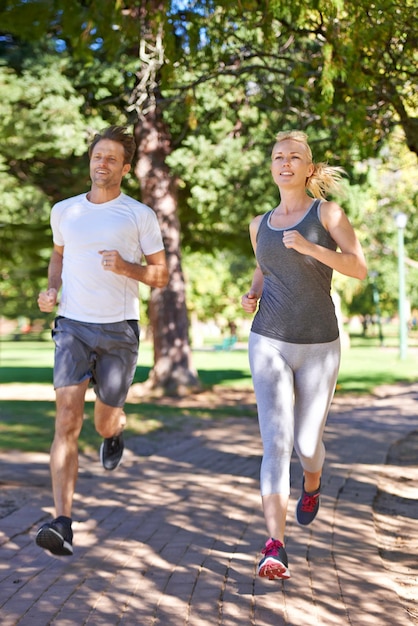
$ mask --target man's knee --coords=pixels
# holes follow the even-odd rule
[[[83,412],[79,412],[70,407],[61,407],[57,412],[55,422],[55,437],[78,437],[82,428],[83,420]]]

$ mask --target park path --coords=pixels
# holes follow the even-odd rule
[[[8,452],[0,455],[0,590],[0,626],[111,626],[115,625],[138,626],[316,626],[410,626],[417,623],[417,579],[416,548],[410,566],[401,571],[410,556],[408,546],[398,545],[394,532],[385,538],[376,532],[386,518],[386,525],[396,522],[396,515],[387,517],[381,506],[378,521],[373,510],[377,498],[397,496],[383,491],[388,455],[393,446],[417,429],[418,385],[410,385],[367,400],[335,399],[326,432],[327,455],[320,512],[312,527],[302,529],[294,522],[294,508],[301,480],[300,467],[292,463],[292,496],[289,514],[287,546],[291,579],[285,582],[259,579],[255,571],[266,536],[260,505],[258,478],[261,450],[257,424],[255,418],[234,418],[191,426],[180,432],[128,439],[124,463],[113,473],[103,471],[95,455],[82,456],[74,513],[74,557],[53,557],[36,546],[34,539],[37,528],[52,514],[47,455]],[[418,469],[416,465],[390,466],[390,474],[397,484],[408,482],[407,499],[416,500]],[[417,506],[401,514],[418,549]],[[405,570],[408,575],[409,602],[399,595]]]

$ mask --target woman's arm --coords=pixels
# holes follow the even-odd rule
[[[244,310],[249,313],[253,313],[256,311],[258,302],[262,294],[264,282],[264,277],[257,263],[254,273],[250,289],[247,293],[242,296],[241,302]],[[256,253],[256,242],[259,225],[263,216],[261,215],[253,219],[250,225],[250,238],[255,255]]]
[[[364,255],[360,244],[354,230],[345,213],[336,202],[322,202],[321,207],[321,221],[339,247],[340,251],[334,251],[308,241],[295,230],[284,231],[283,242],[286,247],[294,249],[302,254],[308,255],[337,271],[345,275],[360,279],[367,278],[367,267]]]

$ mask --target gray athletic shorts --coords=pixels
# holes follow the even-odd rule
[[[128,391],[133,380],[137,364],[139,343],[139,328],[137,320],[131,320],[113,323],[101,324],[80,322],[63,317],[57,317],[52,334],[55,345],[54,370],[54,389],[79,384],[90,378],[97,396],[103,403],[113,407],[123,407]]]

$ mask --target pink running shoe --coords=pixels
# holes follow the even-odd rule
[[[271,580],[278,579],[290,579],[290,574],[288,568],[288,558],[283,544],[278,540],[271,538],[267,540],[265,547],[261,553],[265,555],[261,560],[258,566],[258,576],[268,578]]]

